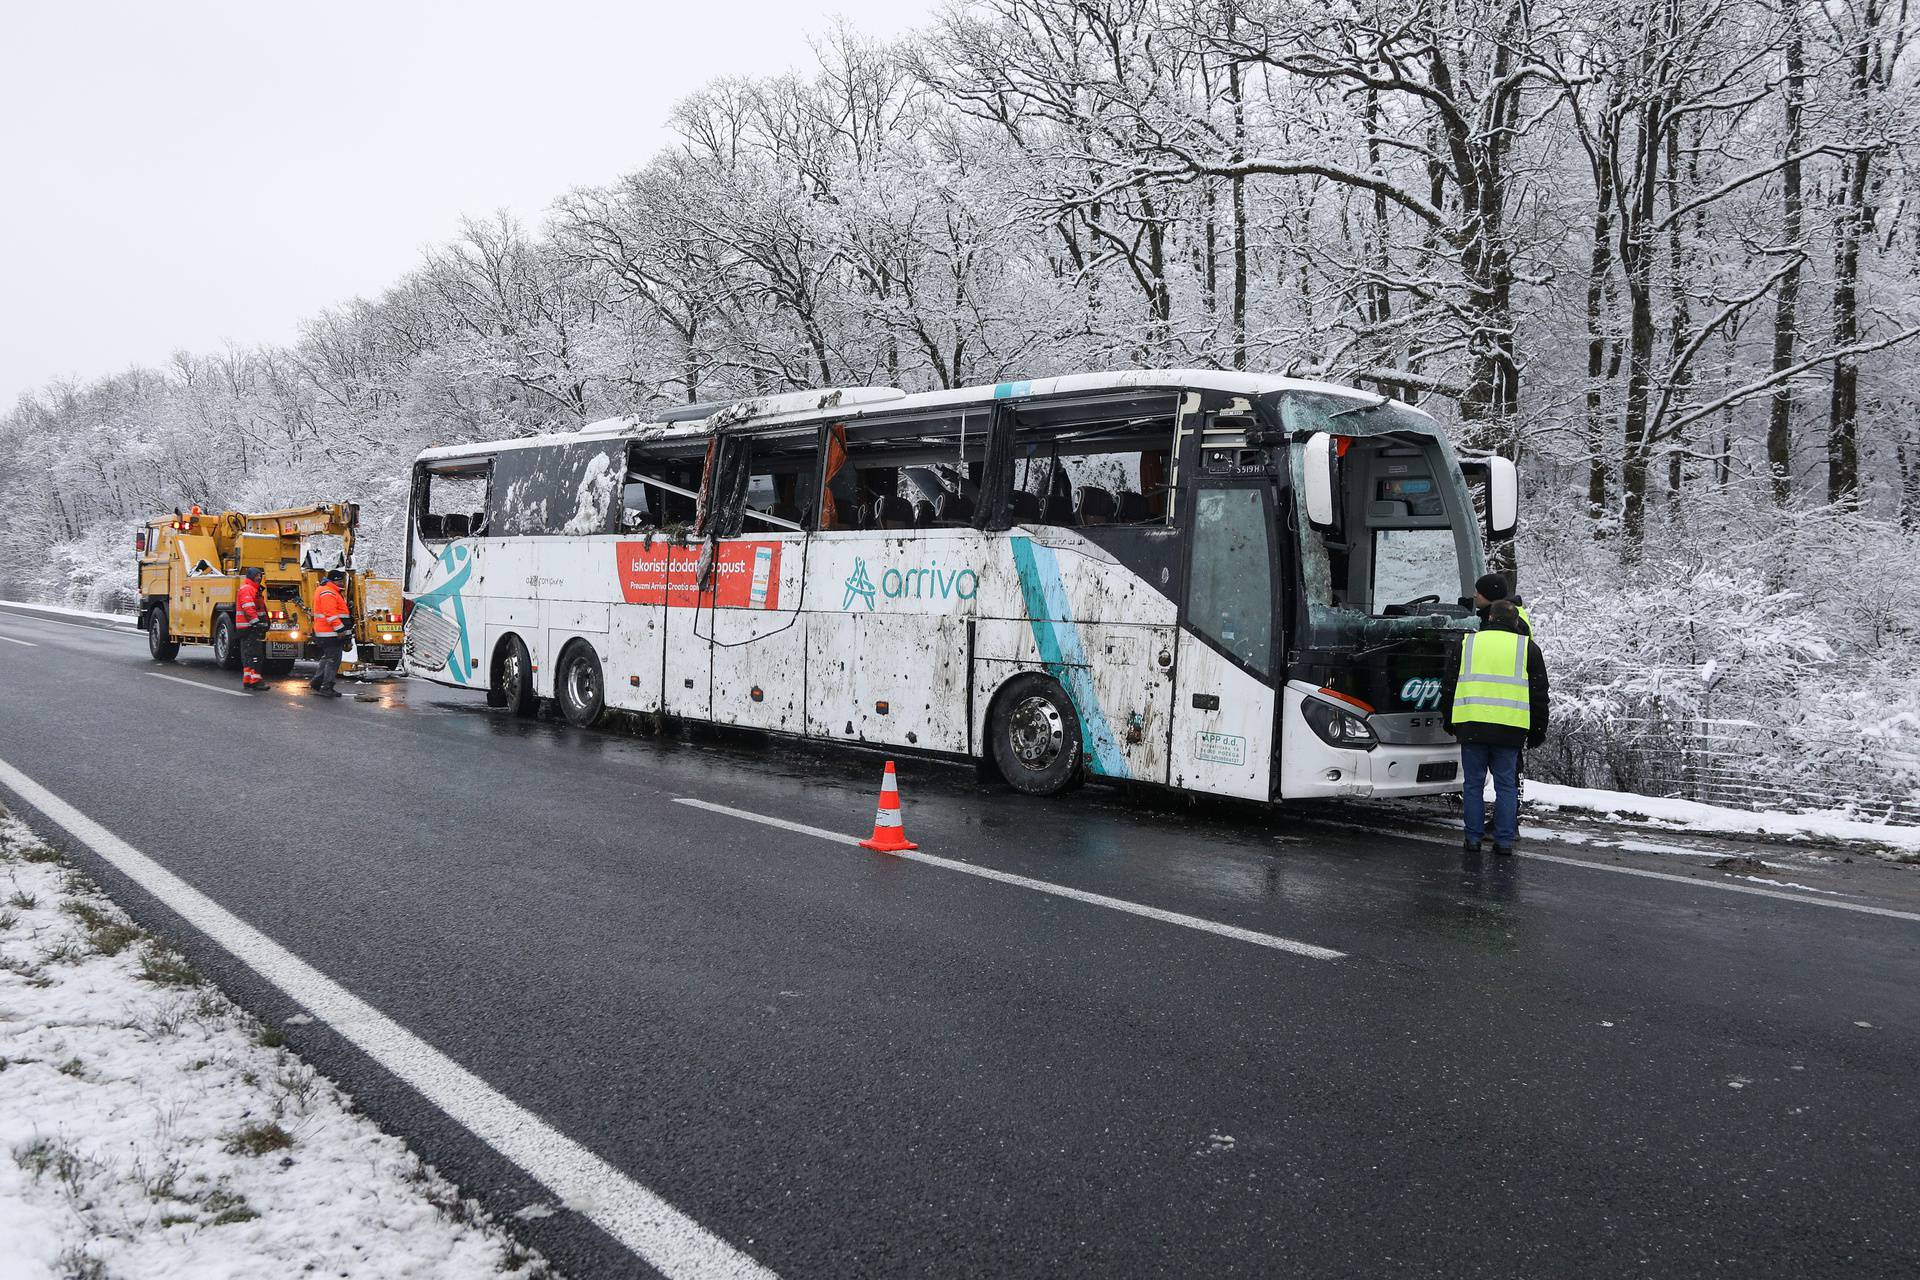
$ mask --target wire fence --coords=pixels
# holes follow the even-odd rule
[[[1575,723],[1555,732],[1540,752],[1530,754],[1530,771],[1543,779],[1753,809],[1788,812],[1836,811],[1861,821],[1920,827],[1920,743],[1909,739],[1822,736],[1741,719],[1621,716],[1603,722]]]

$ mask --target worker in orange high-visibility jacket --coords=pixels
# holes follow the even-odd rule
[[[246,568],[236,594],[235,609],[235,624],[240,642],[242,658],[242,684],[244,689],[253,689],[264,685],[264,679],[259,670],[263,660],[265,639],[269,625],[265,600],[262,592],[263,570],[257,566]]]
[[[321,697],[340,697],[334,686],[343,650],[350,633],[349,609],[344,591],[345,575],[339,568],[328,572],[315,594],[313,608],[313,622],[318,651],[318,670],[308,685]]]

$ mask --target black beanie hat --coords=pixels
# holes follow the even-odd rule
[[[1488,573],[1479,578],[1475,585],[1475,592],[1489,601],[1505,599],[1508,595],[1508,587],[1505,577],[1498,573]]]

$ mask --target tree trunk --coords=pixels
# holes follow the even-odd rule
[[[1780,284],[1775,307],[1771,371],[1777,373],[1793,365],[1798,337],[1797,307],[1800,284],[1801,243],[1803,236],[1803,204],[1800,161],[1794,160],[1782,169],[1782,218],[1783,242],[1796,257]],[[1766,455],[1773,500],[1782,507],[1790,501],[1793,457],[1792,423],[1793,388],[1790,380],[1779,383],[1770,400]],[[1784,152],[1791,156],[1800,150],[1805,87],[1803,33],[1798,0],[1786,0]]]
[[[1608,341],[1606,305],[1607,280],[1612,270],[1612,170],[1604,161],[1598,166],[1596,211],[1593,225],[1587,294],[1588,374],[1585,396],[1586,443],[1589,454],[1587,496],[1589,518],[1598,523],[1607,511],[1609,473],[1608,438],[1604,416]]]
[[[1628,559],[1636,559],[1644,533],[1649,454],[1648,425],[1651,364],[1656,335],[1652,298],[1652,234],[1655,218],[1662,137],[1666,129],[1663,100],[1656,95],[1642,109],[1636,142],[1640,181],[1629,216],[1624,223],[1621,245],[1630,309],[1627,388],[1623,417],[1623,531]]]
[[[1867,205],[1872,152],[1864,149],[1851,152],[1842,164],[1843,203],[1837,217],[1834,248],[1835,280],[1832,307],[1833,343],[1838,350],[1851,346],[1859,340],[1858,289],[1861,241],[1872,222]],[[1858,505],[1858,365],[1855,357],[1841,357],[1834,362],[1829,412],[1827,501],[1851,508]],[[1854,108],[1864,116],[1871,92],[1871,54],[1877,26],[1877,0],[1865,0],[1858,39],[1850,58],[1850,85]]]

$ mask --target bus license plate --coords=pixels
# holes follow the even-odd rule
[[[1455,780],[1459,766],[1453,762],[1435,762],[1420,765],[1417,774],[1417,783],[1449,782]]]

